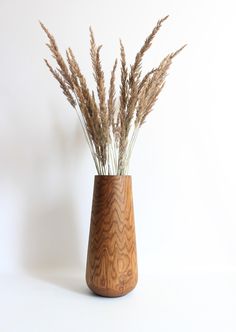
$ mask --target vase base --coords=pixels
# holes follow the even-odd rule
[[[100,288],[94,287],[94,285],[87,284],[90,290],[95,294],[102,297],[109,297],[111,298],[120,297],[124,296],[132,291],[136,287],[137,281],[136,282],[132,287],[128,288],[122,288],[122,287],[118,290],[107,288]]]

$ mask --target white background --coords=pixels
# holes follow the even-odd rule
[[[166,331],[170,332],[215,331],[236,331],[236,211],[235,207],[236,195],[236,103],[235,99],[236,55],[235,31],[236,27],[234,1],[144,0],[128,1],[120,0],[16,1],[0,0],[0,74],[0,263],[0,332],[94,331]],[[39,18],[55,36],[62,51],[70,45],[78,57],[82,69],[88,78],[89,85],[93,86],[89,56],[89,43],[88,26],[92,25],[98,43],[103,43],[102,57],[107,80],[115,57],[119,57],[119,37],[126,46],[128,62],[132,62],[136,53],[159,18],[171,14],[143,62],[144,71],[150,70],[167,54],[187,42],[188,46],[175,60],[168,77],[166,86],[153,112],[140,132],[131,163],[139,264],[139,284],[134,292],[120,299],[104,299],[92,296],[87,290],[84,277],[93,183],[95,169],[77,119],[42,60],[50,57],[45,45],[46,39],[38,24]]]

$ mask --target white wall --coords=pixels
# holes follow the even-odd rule
[[[235,97],[236,57],[235,34],[236,27],[234,1],[147,0],[143,1],[88,1],[76,0],[58,1],[0,0],[0,13],[1,48],[0,57],[1,74],[0,83],[0,103],[1,107],[0,138],[0,268],[2,272],[17,271],[23,269],[51,267],[78,267],[83,271],[85,264],[93,181],[95,169],[76,117],[42,61],[43,57],[51,58],[45,46],[46,39],[36,20],[41,19],[55,36],[61,49],[70,46],[75,50],[83,70],[92,84],[89,56],[88,26],[93,25],[98,41],[104,44],[102,55],[105,72],[109,73],[114,59],[119,53],[119,37],[126,44],[128,60],[132,62],[136,52],[158,19],[167,14],[171,14],[144,61],[144,69],[148,70],[156,65],[165,54],[187,42],[188,46],[175,61],[169,75],[167,84],[154,111],[140,133],[134,153],[131,166],[133,185],[140,273],[147,271],[160,274],[183,273],[193,270],[231,270],[236,268],[236,212],[235,208],[236,192],[235,122],[236,118]]]

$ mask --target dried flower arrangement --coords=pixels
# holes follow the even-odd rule
[[[90,91],[85,78],[81,71],[79,66],[71,49],[66,50],[66,62],[60,53],[55,40],[46,27],[40,22],[41,27],[45,32],[49,40],[47,45],[59,68],[53,69],[45,58],[45,62],[55,79],[59,82],[60,86],[72,107],[75,109],[80,121],[96,167],[98,175],[124,175],[128,174],[129,163],[132,151],[140,128],[143,124],[147,116],[152,110],[159,95],[164,86],[167,73],[173,59],[186,45],[174,52],[167,55],[161,62],[158,67],[151,70],[141,78],[142,60],[144,55],[151,45],[154,38],[161,27],[162,23],[169,17],[167,16],[158,21],[151,33],[147,38],[135,58],[134,63],[128,71],[125,50],[121,40],[120,43],[120,88],[118,101],[116,98],[115,85],[115,75],[117,67],[117,60],[115,60],[111,73],[108,95],[105,86],[104,73],[101,64],[100,53],[102,45],[97,47],[92,29],[90,27],[90,54],[92,63],[93,73],[96,83],[98,100],[96,99],[94,91]]]

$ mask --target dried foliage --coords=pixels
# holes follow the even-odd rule
[[[165,80],[173,59],[186,45],[174,52],[167,55],[161,62],[157,68],[154,68],[142,77],[142,61],[146,52],[151,46],[154,38],[160,29],[163,22],[169,17],[167,16],[158,21],[150,34],[146,39],[129,70],[127,65],[124,44],[120,40],[120,81],[119,94],[116,99],[116,77],[117,61],[116,59],[111,72],[108,94],[106,91],[104,75],[101,63],[100,54],[102,46],[97,46],[95,40],[94,33],[90,27],[90,53],[94,79],[95,79],[98,99],[96,100],[94,92],[89,90],[86,80],[71,49],[66,50],[66,62],[63,58],[58,48],[55,40],[46,27],[40,22],[42,28],[48,37],[49,43],[46,44],[51,52],[52,56],[56,61],[58,67],[55,69],[45,60],[47,66],[54,77],[58,82],[69,102],[76,111],[82,126],[87,141],[93,157],[98,174],[103,175],[124,175],[128,173],[128,169],[130,158],[136,139],[139,129],[144,123],[148,114],[152,111],[156,101],[165,84]]]

